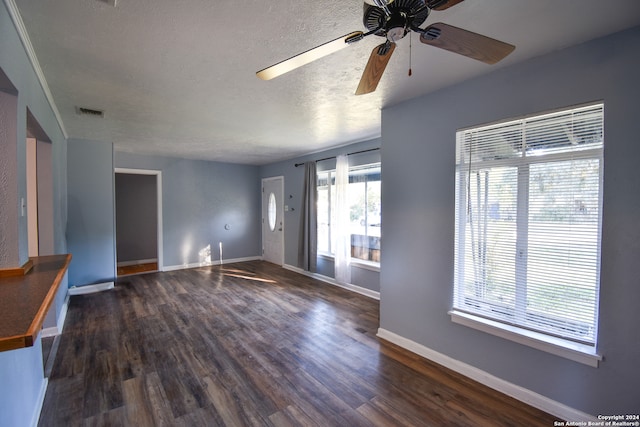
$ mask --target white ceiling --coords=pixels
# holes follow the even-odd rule
[[[515,52],[498,64],[492,66],[422,44],[414,33],[412,40],[412,77],[407,76],[409,64],[409,36],[400,41],[375,94],[353,95],[372,48],[384,40],[373,35],[343,50],[270,81],[258,80],[255,71],[355,30],[363,30],[361,0],[118,0],[115,9],[105,0],[15,0],[69,137],[114,142],[116,150],[249,164],[264,164],[380,136],[381,108],[527,59],[640,24],[640,0],[468,0],[443,12],[434,11],[424,25],[441,21],[517,45]],[[76,113],[76,106],[105,110],[105,118],[81,116]]]

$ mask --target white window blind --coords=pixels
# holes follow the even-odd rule
[[[597,104],[457,132],[455,267],[453,309],[507,324],[557,337],[595,346],[598,314],[601,203],[602,195],[603,105]]]

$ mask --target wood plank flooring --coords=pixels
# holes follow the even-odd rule
[[[121,276],[151,272],[155,272],[158,271],[158,265],[156,261],[152,263],[137,264],[133,265],[119,266],[117,268],[117,275]]]
[[[553,426],[554,417],[514,400],[377,338],[379,302],[264,262],[252,262],[119,278],[113,291],[72,297],[40,418],[40,426],[444,426]]]

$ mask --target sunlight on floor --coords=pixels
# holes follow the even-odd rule
[[[253,276],[249,276],[246,274],[253,274],[242,270],[228,269],[221,269],[222,274],[225,276],[240,278],[250,280],[268,283],[278,283],[275,281],[270,279],[266,279]]]

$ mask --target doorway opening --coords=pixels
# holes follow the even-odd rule
[[[41,256],[54,254],[54,228],[52,152],[52,143],[31,112],[27,109],[26,167],[27,183],[27,194],[26,207],[28,238],[28,253],[29,257]]]
[[[154,272],[162,270],[162,207],[161,171],[153,170],[130,169],[116,168],[115,172],[116,248],[117,276]]]

